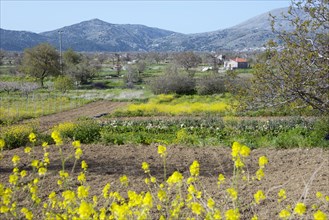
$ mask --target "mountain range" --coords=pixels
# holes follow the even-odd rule
[[[26,48],[32,47],[43,42],[47,42],[59,49],[59,32],[61,32],[62,46],[63,50],[70,48],[76,51],[95,52],[105,51],[110,52],[155,51],[205,51],[228,50],[243,50],[262,47],[269,39],[276,38],[271,29],[269,13],[277,17],[287,14],[288,8],[280,8],[257,16],[230,28],[209,32],[193,34],[184,34],[162,29],[149,27],[144,25],[124,24],[112,24],[98,19],[94,19],[82,22],[51,31],[38,33],[0,29],[0,48],[4,50],[13,51],[22,51]],[[282,19],[278,28],[289,29],[289,23]]]

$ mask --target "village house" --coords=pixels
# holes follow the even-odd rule
[[[224,62],[224,68],[230,70],[241,68],[248,68],[248,63],[246,59],[235,57],[237,58],[231,59],[229,60]]]

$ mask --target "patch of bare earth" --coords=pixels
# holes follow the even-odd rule
[[[32,119],[23,121],[22,123],[34,123],[38,125],[38,129],[42,131],[46,131],[58,124],[64,122],[74,121],[80,117],[96,117],[100,116],[104,114],[108,114],[119,108],[121,108],[127,105],[127,102],[115,102],[103,100],[99,101],[92,102],[80,107],[66,111],[50,115],[40,117],[36,119]]]
[[[315,193],[319,191],[329,196],[329,151],[318,148],[310,149],[299,149],[283,150],[271,149],[257,149],[252,151],[250,157],[246,159],[246,176],[250,178],[250,183],[239,182],[240,195],[239,196],[241,204],[246,204],[240,207],[244,219],[250,219],[254,212],[258,213],[261,219],[278,219],[278,212],[289,204],[293,206],[299,201],[307,203],[310,210],[312,204],[317,204]],[[102,189],[108,181],[112,185],[111,190],[122,192],[122,196],[126,196],[127,188],[121,186],[119,177],[126,174],[130,180],[129,189],[139,191],[149,190],[143,180],[147,176],[141,168],[142,161],[149,162],[151,173],[161,182],[164,178],[163,160],[157,155],[157,146],[131,145],[116,146],[94,145],[82,145],[84,153],[81,159],[87,161],[88,167],[87,180],[93,194],[102,195]],[[233,168],[233,163],[230,156],[230,148],[211,147],[199,148],[180,146],[168,146],[167,167],[167,177],[178,169],[185,177],[189,177],[189,167],[194,160],[198,160],[200,164],[200,184],[206,193],[222,205],[227,204],[227,193],[223,190],[230,186],[231,182],[228,178],[232,176]],[[52,191],[60,192],[56,184],[58,177],[58,171],[62,168],[57,146],[51,146],[49,150],[51,163],[46,178],[41,180],[41,195],[45,196]],[[1,183],[8,182],[8,176],[12,172],[11,159],[14,154],[21,157],[20,169],[30,169],[27,157],[22,148],[4,151],[4,157],[0,164],[0,179]],[[263,155],[268,156],[269,163],[265,170],[265,178],[261,181],[251,181],[258,167],[258,158]],[[259,206],[252,205],[253,195],[259,188],[266,193],[267,197]],[[288,200],[279,205],[277,201],[277,194],[280,188],[286,189]],[[219,189],[217,185],[218,173],[224,174],[228,181]],[[73,147],[64,145],[64,155],[74,154]],[[66,170],[71,171],[74,159],[70,158],[66,164]],[[36,147],[35,154],[42,159],[43,153],[41,147]],[[320,209],[328,214],[329,210],[328,205],[323,205]],[[70,187],[74,190],[78,185],[74,179]],[[81,170],[78,165],[73,176],[77,176]]]

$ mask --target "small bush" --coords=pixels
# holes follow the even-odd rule
[[[68,76],[59,76],[55,79],[54,84],[54,88],[59,91],[63,93],[67,92],[69,90],[73,89],[74,85],[74,82],[72,78]]]
[[[5,147],[7,149],[11,149],[16,148],[21,146],[25,146],[29,141],[29,139],[28,137],[30,133],[34,131],[34,130],[31,126],[23,125],[13,125],[15,126],[11,126],[2,133],[2,137],[4,140],[6,144]]]
[[[225,80],[221,77],[215,76],[207,76],[198,80],[196,84],[196,89],[198,94],[201,95],[210,95],[224,93],[226,92],[225,84]]]
[[[91,143],[99,140],[100,138],[101,125],[97,122],[95,120],[89,119],[82,119],[76,123],[76,125],[74,129],[74,139],[76,140],[80,140],[82,144],[83,143]]]
[[[150,87],[153,93],[156,94],[167,94],[172,93],[181,94],[191,94],[195,93],[195,81],[192,77],[185,74],[166,74],[168,75],[160,76],[150,82]]]

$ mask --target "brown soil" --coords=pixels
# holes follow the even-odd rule
[[[310,210],[312,204],[319,204],[314,193],[318,191],[329,196],[329,151],[321,149],[303,149],[277,150],[273,149],[259,149],[253,150],[250,157],[246,160],[247,168],[246,174],[253,175],[258,168],[257,162],[259,156],[266,155],[269,159],[269,163],[265,170],[265,178],[261,181],[252,181],[249,185],[245,182],[240,183],[240,193],[243,203],[248,204],[253,200],[253,193],[260,189],[266,193],[267,199],[258,207],[253,209],[264,219],[278,219],[278,212],[289,204],[293,206],[299,201],[304,201]],[[159,182],[163,181],[163,161],[157,154],[157,145],[145,146],[140,145],[136,146],[129,145],[119,146],[89,145],[82,146],[84,153],[82,159],[89,165],[87,179],[93,194],[101,195],[101,189],[110,181],[113,190],[121,191],[124,197],[127,189],[120,187],[119,177],[126,174],[130,180],[129,189],[139,191],[148,190],[144,182],[146,175],[140,167],[143,161],[150,163],[151,174],[158,178]],[[233,166],[230,156],[230,148],[211,147],[207,148],[196,148],[180,146],[168,146],[167,171],[168,176],[176,170],[182,172],[185,177],[189,176],[189,166],[195,160],[200,161],[200,178],[206,193],[218,201],[222,201],[226,194],[216,186],[218,173],[223,173],[227,178],[232,176]],[[49,150],[51,163],[47,177],[41,184],[43,190],[41,194],[45,195],[56,188],[56,183],[61,164],[57,146],[51,146]],[[22,148],[3,151],[4,157],[0,164],[0,183],[8,182],[8,175],[12,172],[11,159],[14,154],[21,157],[20,169],[29,169],[27,157]],[[288,201],[278,207],[277,194],[280,188],[286,189]],[[241,208],[244,217],[251,217],[251,210],[249,206]],[[64,155],[68,155],[74,152],[70,145],[64,145]],[[35,147],[36,156],[42,158],[43,152],[41,147]],[[74,159],[69,159],[66,164],[66,169],[71,171]],[[320,205],[322,211],[329,212],[328,202],[327,205]],[[227,181],[223,188],[227,188],[231,183]],[[75,176],[81,168],[77,166]],[[72,184],[73,189],[77,186]]]
[[[36,123],[38,126],[39,130],[44,131],[46,131],[53,127],[53,126],[63,122],[73,121],[80,117],[97,117],[103,114],[108,114],[119,108],[126,106],[128,104],[125,102],[113,102],[104,100],[102,101],[98,101],[87,104],[81,107],[58,113],[50,115],[40,117],[36,119],[32,119],[23,121],[22,123]]]

